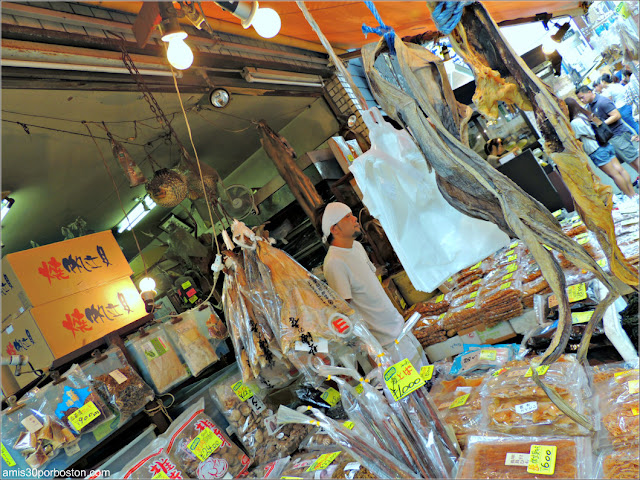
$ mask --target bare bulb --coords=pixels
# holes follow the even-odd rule
[[[550,36],[546,36],[542,43],[542,50],[544,54],[549,55],[550,55],[557,50],[558,44],[559,43],[554,42],[552,38]]]
[[[155,291],[156,284],[154,280],[153,279],[149,277],[145,277],[140,281],[139,285],[140,289],[142,292],[151,291]]]
[[[273,38],[279,33],[281,26],[281,20],[277,12],[270,8],[259,8],[254,17],[251,24],[259,35],[264,38]]]
[[[173,38],[169,41],[169,45],[167,51],[167,58],[170,64],[175,68],[179,70],[184,70],[188,68],[192,65],[194,58],[193,53],[188,45],[180,38]]]

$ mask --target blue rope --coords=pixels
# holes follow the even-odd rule
[[[464,7],[474,2],[471,1],[442,1],[437,4],[432,13],[432,17],[436,26],[440,32],[446,35],[450,34],[460,21]]]
[[[363,23],[362,30],[365,35],[365,39],[368,33],[374,33],[379,36],[383,36],[388,46],[389,50],[392,55],[395,55],[395,46],[394,48],[395,33],[392,27],[385,25],[380,16],[375,6],[373,1],[365,0],[364,2],[380,25],[379,27],[375,28],[370,27]]]

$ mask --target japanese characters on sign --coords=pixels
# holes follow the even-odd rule
[[[83,314],[77,307],[70,313],[65,314],[66,319],[62,321],[62,326],[72,332],[75,338],[76,332],[83,333],[93,329],[92,324],[100,322],[104,323],[105,319],[113,322],[118,317],[131,313],[131,308],[122,292],[117,292],[117,303],[111,302],[104,304],[95,304],[93,303],[85,308]]]
[[[51,285],[52,280],[65,280],[70,278],[69,274],[76,274],[84,271],[89,272],[112,265],[109,260],[102,246],[96,244],[96,249],[95,256],[88,252],[83,258],[83,252],[77,255],[78,252],[72,252],[67,257],[63,257],[61,262],[52,256],[47,260],[43,260],[38,268],[38,273],[46,278]]]

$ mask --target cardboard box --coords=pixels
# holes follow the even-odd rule
[[[76,350],[87,344],[103,337],[109,333],[141,318],[146,315],[145,306],[137,289],[129,277],[125,277],[110,283],[81,292],[32,308],[30,311],[50,349],[56,359]]]
[[[132,271],[111,231],[106,231],[6,255],[2,260],[2,317],[5,318],[9,315],[19,315],[26,310],[109,282],[116,279],[131,275]]]
[[[54,357],[30,311],[26,311],[15,318],[9,317],[2,322],[2,356],[19,355],[27,355],[34,370],[42,369],[47,372],[54,359]],[[12,375],[16,368],[12,366],[3,370],[3,390],[6,395],[11,395],[17,391],[15,387],[11,392],[7,387],[9,382],[5,382],[4,375],[9,374],[15,381],[20,389],[39,377],[33,373],[23,373],[18,376]],[[21,366],[22,371],[32,370],[30,366]]]
[[[476,332],[482,344],[492,344],[499,343],[508,339],[515,337],[516,335],[509,322],[510,321],[504,321],[494,326],[482,330],[476,329]]]
[[[459,336],[455,336],[445,341],[428,347],[424,349],[428,358],[431,363],[441,360],[445,358],[457,355],[463,351],[463,344],[462,340]]]
[[[426,301],[435,295],[432,293],[426,293],[415,289],[406,272],[404,270],[392,276],[393,281],[408,305],[411,306],[417,303]]]

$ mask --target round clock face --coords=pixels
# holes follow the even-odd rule
[[[219,108],[223,108],[227,106],[229,102],[230,98],[230,94],[226,90],[222,89],[216,89],[211,92],[210,97],[210,102],[214,107]]]

